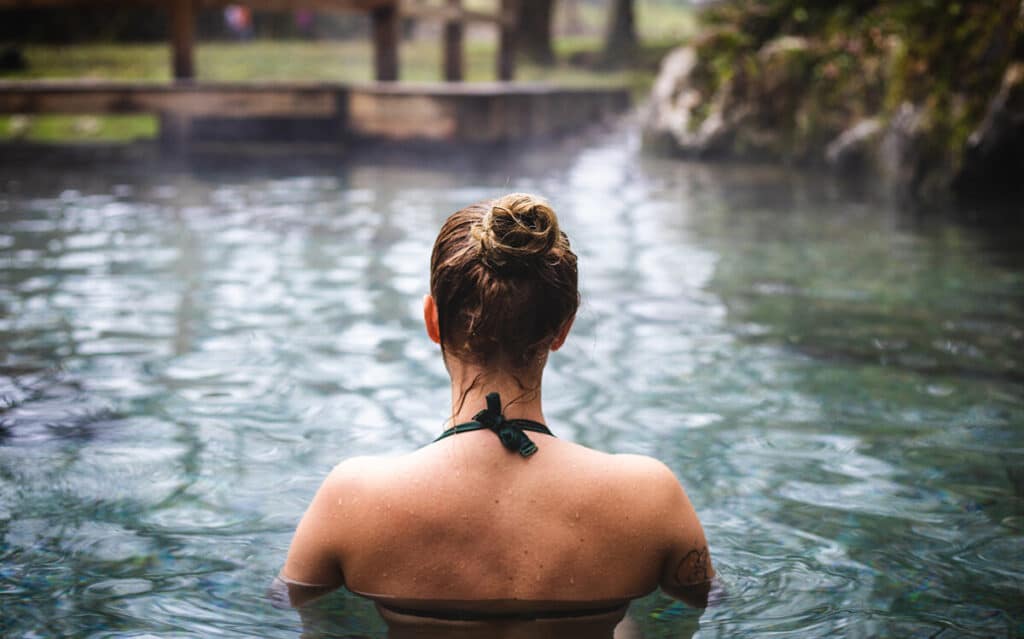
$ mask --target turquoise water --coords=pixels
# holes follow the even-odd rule
[[[271,607],[265,591],[281,564],[295,523],[325,472],[346,455],[404,453],[438,434],[448,411],[445,371],[419,320],[431,242],[446,214],[468,203],[512,190],[537,191],[551,198],[580,256],[583,306],[568,345],[552,358],[546,381],[547,415],[557,435],[606,450],[656,455],[671,466],[685,485],[704,522],[727,597],[702,614],[656,594],[635,603],[631,612],[646,637],[969,637],[1024,636],[1024,264],[1021,229],[983,229],[913,214],[817,176],[798,177],[781,169],[699,165],[641,158],[628,134],[612,133],[573,144],[450,165],[449,159],[231,168],[129,164],[55,171],[5,166],[0,188],[0,632],[9,637],[297,637],[304,625],[297,612]],[[308,635],[384,636],[371,605],[340,594],[318,604],[305,620]]]

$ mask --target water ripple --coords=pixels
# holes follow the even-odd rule
[[[459,173],[406,164],[343,165],[292,177],[270,171],[64,171],[56,184],[29,172],[0,192],[0,548],[0,632],[9,636],[160,637],[201,636],[296,636],[304,625],[297,614],[268,606],[263,592],[282,562],[293,527],[326,472],[347,455],[406,453],[435,437],[448,416],[447,377],[437,349],[424,335],[419,314],[434,233],[449,212],[506,190],[538,190],[552,199],[580,257],[583,300],[570,341],[552,357],[545,379],[546,414],[558,436],[611,451],[656,455],[678,474],[700,512],[725,589],[718,605],[700,614],[655,594],[634,603],[632,614],[649,637],[1015,636],[1022,622],[1024,458],[1024,281],[1017,230],[1000,239],[944,222],[907,226],[899,212],[773,167],[715,167],[638,157],[632,139],[612,138],[496,161]],[[304,619],[308,631],[381,638],[384,631],[367,602],[339,595]]]

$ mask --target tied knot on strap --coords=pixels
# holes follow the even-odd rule
[[[505,419],[501,411],[500,393],[493,392],[486,396],[487,408],[476,414],[474,420],[496,433],[503,446],[510,451],[517,452],[524,458],[531,456],[537,451],[537,446],[529,438],[518,425]]]

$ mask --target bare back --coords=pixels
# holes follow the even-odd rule
[[[459,434],[396,459],[358,458],[341,463],[324,483],[296,533],[283,575],[294,582],[327,586],[342,585],[380,601],[408,607],[459,608],[472,601],[496,611],[558,606],[581,610],[624,602],[649,592],[660,583],[673,594],[687,599],[689,587],[701,588],[711,574],[703,531],[690,503],[667,467],[650,458],[628,455],[608,455],[545,435],[531,435],[540,450],[528,459],[505,450],[489,430]]]

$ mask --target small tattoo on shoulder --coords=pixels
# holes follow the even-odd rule
[[[676,569],[675,578],[678,585],[683,586],[688,586],[706,582],[709,580],[709,554],[707,546],[689,551],[680,561]]]

